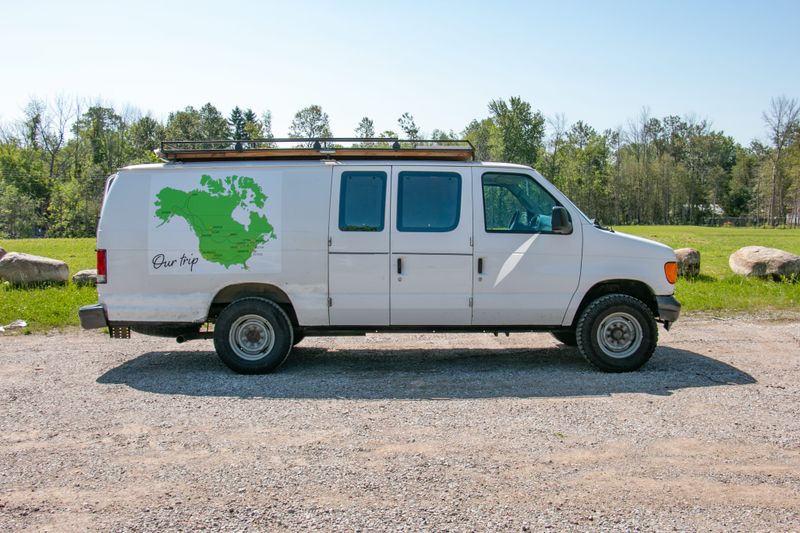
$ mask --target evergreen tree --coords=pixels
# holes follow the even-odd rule
[[[263,125],[253,110],[248,108],[242,115],[244,121],[243,126],[244,133],[243,134],[245,139],[259,139],[264,137],[263,132]]]
[[[246,121],[240,108],[237,105],[232,111],[230,116],[228,122],[233,139],[237,140],[248,139],[247,135],[245,131],[245,123]]]

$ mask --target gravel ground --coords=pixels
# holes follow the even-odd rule
[[[135,336],[130,341],[110,340],[95,332],[0,338],[0,530],[58,531],[67,530],[159,531],[180,530],[482,530],[800,530],[800,322],[742,318],[733,320],[693,319],[680,321],[671,332],[661,331],[661,345],[650,363],[636,374],[610,375],[591,370],[574,349],[562,348],[547,334],[514,334],[509,338],[486,335],[380,335],[357,338],[310,338],[303,341],[277,375],[240,377],[220,365],[208,340],[178,345],[171,340]]]

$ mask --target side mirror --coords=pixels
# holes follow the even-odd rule
[[[554,206],[552,210],[552,232],[556,234],[571,234],[573,229],[568,210],[561,206]]]

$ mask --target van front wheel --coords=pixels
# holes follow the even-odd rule
[[[656,347],[658,335],[657,326],[652,312],[643,302],[636,298],[622,294],[611,294],[599,298],[590,304],[582,313],[576,328],[576,340],[581,353],[587,361],[599,369],[608,372],[624,372],[636,370],[649,360]]]
[[[293,331],[291,323],[285,312],[274,302],[261,298],[243,298],[228,305],[218,316],[214,331],[214,342],[217,353],[222,361],[230,368],[236,372],[244,374],[254,374],[271,372],[280,366],[287,358],[293,344]]]

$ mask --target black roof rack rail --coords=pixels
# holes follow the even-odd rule
[[[402,159],[468,161],[474,160],[475,147],[467,140],[446,140],[440,139],[430,140],[389,138],[385,137],[366,138],[346,137],[322,137],[318,138],[290,138],[215,140],[182,140],[162,141],[159,149],[155,151],[156,155],[166,161],[212,161],[235,160],[327,159]]]

